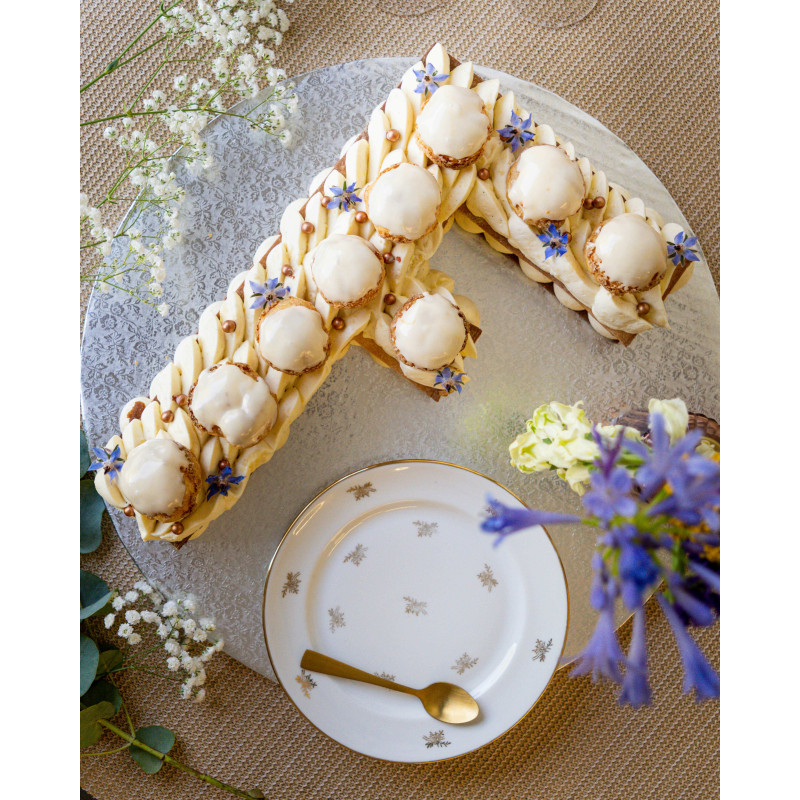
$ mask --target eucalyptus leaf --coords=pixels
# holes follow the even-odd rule
[[[109,649],[100,653],[97,670],[97,675],[102,676],[115,669],[123,664],[123,653],[118,649]]]
[[[96,675],[99,658],[99,651],[94,641],[88,635],[80,634],[80,695],[83,696],[90,687]]]
[[[137,730],[136,739],[154,749],[166,755],[175,743],[175,736],[171,731],[161,726],[150,726]],[[163,761],[132,744],[128,751],[134,760],[146,773],[153,774],[159,771],[163,765]]]
[[[115,714],[120,710],[122,702],[122,698],[119,691],[115,685],[106,680],[100,679],[94,681],[89,689],[80,700],[86,708],[104,701],[113,704]]]
[[[111,597],[111,592],[106,582],[92,573],[85,570],[81,569],[80,574],[80,602],[81,608],[80,615],[80,619],[84,619],[94,614],[103,609]]]
[[[100,719],[107,719],[111,717],[116,713],[113,704],[107,701],[102,701],[85,709],[80,711],[80,747],[85,748],[95,743],[102,736],[103,728],[96,721]]]
[[[81,479],[86,473],[90,465],[90,458],[88,448],[84,432],[81,428],[80,433],[80,467],[81,471],[80,474]]]
[[[98,548],[102,540],[102,531],[101,522],[105,505],[103,500],[97,492],[92,479],[80,480],[80,553],[90,553]]]

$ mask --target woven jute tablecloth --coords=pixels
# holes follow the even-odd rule
[[[480,750],[453,761],[427,765],[394,765],[359,756],[330,741],[299,715],[280,687],[224,655],[213,661],[205,704],[181,702],[158,678],[128,674],[120,684],[136,726],[164,723],[177,734],[173,755],[183,762],[243,789],[260,788],[268,798],[295,799],[532,798],[611,800],[670,797],[703,800],[719,795],[719,703],[698,704],[681,693],[682,669],[668,625],[652,602],[647,613],[654,702],[640,711],[618,706],[611,688],[559,671],[532,713],[506,735]],[[417,56],[436,40],[444,41],[453,54],[539,83],[596,117],[631,146],[670,190],[697,234],[719,287],[719,6],[714,0],[600,0],[588,19],[557,31],[532,24],[532,15],[559,2],[515,0],[427,2],[299,0],[287,8],[292,26],[278,52],[278,64],[291,74],[358,58],[401,55]],[[126,753],[82,760],[82,786],[99,800],[159,800],[222,797],[226,794],[170,768],[150,777],[141,772]],[[84,81],[102,69],[151,16],[155,0],[84,0],[82,7],[81,73]],[[142,577],[109,525],[97,552],[81,558],[83,567],[103,576],[110,585],[126,588]],[[114,154],[95,129],[85,133],[82,145],[82,189],[95,196],[107,189]],[[141,81],[148,65],[145,58],[112,80],[101,82],[81,98],[84,119],[116,108],[114,94]],[[719,668],[719,626],[698,633],[697,640],[714,665]],[[622,627],[622,644],[627,646],[630,625]]]

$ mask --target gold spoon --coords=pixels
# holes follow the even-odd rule
[[[422,703],[428,714],[441,721],[451,724],[458,724],[470,722],[477,717],[480,711],[478,704],[471,695],[459,687],[449,683],[439,682],[418,690],[382,678],[361,670],[312,650],[306,650],[300,662],[301,669],[362,682],[416,696]]]

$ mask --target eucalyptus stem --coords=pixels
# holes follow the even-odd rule
[[[251,800],[259,795],[244,792],[213,777],[200,772],[178,761],[167,754],[162,753],[138,740],[133,736],[129,735],[107,720],[101,719],[97,722],[131,745],[136,747],[153,756],[164,763],[181,770],[217,788],[223,789],[236,796]]]

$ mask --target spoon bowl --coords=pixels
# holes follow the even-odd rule
[[[433,717],[444,722],[452,724],[462,724],[473,720],[480,714],[480,709],[474,698],[463,689],[453,684],[444,682],[437,682],[418,691],[417,695],[428,713]]]
[[[454,684],[443,682],[434,683],[422,689],[414,689],[395,682],[384,679],[312,650],[306,650],[300,662],[301,669],[357,681],[416,696],[421,702],[427,713],[436,719],[449,724],[463,724],[473,720],[481,713],[478,704],[470,694]]]

